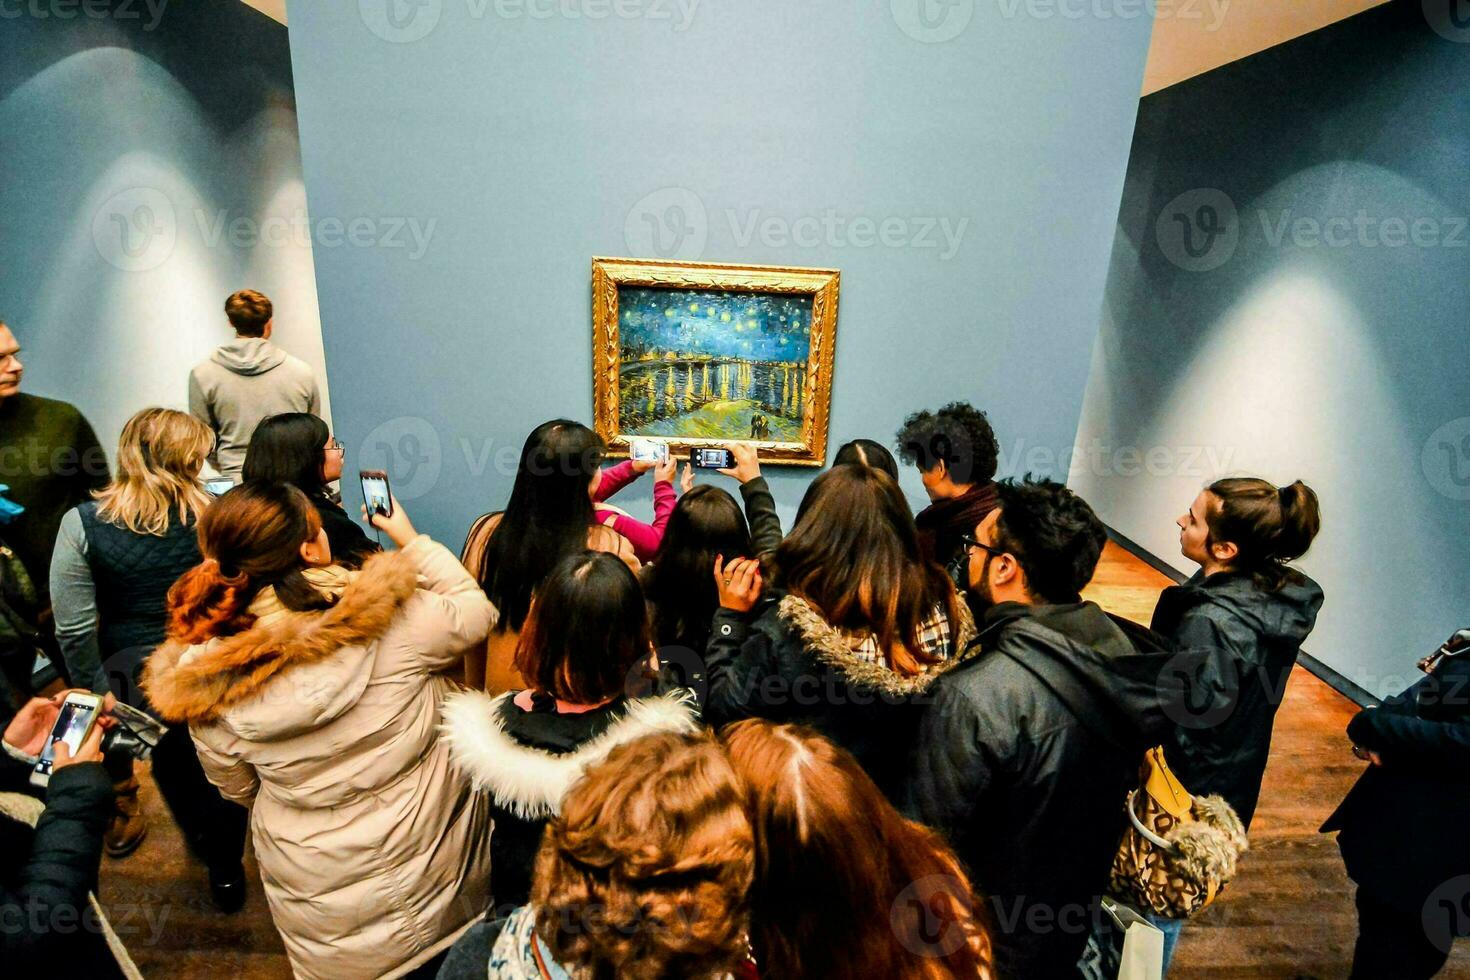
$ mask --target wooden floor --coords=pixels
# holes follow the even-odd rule
[[[1251,836],[1252,848],[1233,887],[1184,932],[1171,977],[1202,980],[1346,977],[1356,930],[1351,888],[1333,841],[1316,830],[1363,769],[1352,756],[1343,731],[1354,710],[1352,704],[1302,669],[1296,669],[1278,718],[1269,766]],[[104,858],[102,898],[145,976],[159,980],[225,980],[229,978],[289,978],[291,974],[262,897],[253,862],[249,863],[252,890],[245,911],[229,917],[215,912],[209,902],[204,870],[190,859],[145,770],[143,801],[153,823],[149,837],[138,851],[120,862]],[[1159,591],[1170,583],[1164,576],[1111,544],[1086,595],[1114,612],[1147,624]],[[1442,977],[1470,980],[1470,943],[1461,943]]]

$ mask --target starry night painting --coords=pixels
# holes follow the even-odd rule
[[[626,287],[619,290],[619,430],[632,436],[789,442],[799,441],[803,416],[805,378],[809,359],[813,296]]]
[[[829,423],[840,270],[623,258],[592,259],[594,425],[612,454],[626,453],[635,438],[664,440],[680,457],[694,448],[752,443],[763,462],[824,466]]]

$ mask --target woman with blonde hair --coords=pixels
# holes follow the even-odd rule
[[[124,426],[119,444],[117,476],[91,500],[66,513],[61,523],[50,575],[57,637],[72,683],[103,694],[113,689],[121,701],[147,709],[136,681],[150,652],[165,638],[167,591],[182,574],[199,562],[196,523],[211,500],[198,479],[214,436],[202,422],[183,412],[149,407],[135,414]],[[203,775],[185,726],[177,726],[158,744],[153,755],[153,773],[192,850],[208,865],[214,899],[221,908],[231,912],[243,898],[242,855],[247,812],[220,799]],[[118,857],[131,853],[142,841],[148,828],[138,804],[138,785],[129,755],[115,752],[107,758],[118,800],[104,840],[109,854]]]
[[[900,815],[850,754],[808,728],[750,719],[727,727],[721,734],[736,773],[741,778],[757,850],[751,896],[750,941],[761,975],[789,980],[883,977],[892,980],[940,980],[993,977],[988,921],[957,857],[935,832]]]
[[[752,878],[754,844],[738,781],[723,750],[711,735],[664,732],[620,744],[569,789],[559,815],[548,824],[537,857],[530,904],[517,908],[504,918],[472,927],[457,943],[438,974],[439,980],[540,980],[547,977],[708,980],[749,975],[747,894]]]

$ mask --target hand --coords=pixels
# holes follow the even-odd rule
[[[69,747],[64,741],[58,740],[54,743],[52,769],[53,773],[74,764],[99,763],[103,762],[102,744],[104,729],[100,723],[95,725],[76,753],[72,754]]]
[[[672,483],[678,468],[677,460],[670,455],[658,461],[654,467],[654,481]]]
[[[751,558],[734,558],[728,566],[724,565],[722,555],[716,557],[714,565],[714,575],[721,607],[742,613],[748,613],[759,599],[762,589],[762,579],[759,560]]]
[[[694,475],[692,464],[686,462],[683,468],[680,479],[680,490],[681,494],[686,494],[692,489],[695,484]]]
[[[395,496],[391,496],[392,516],[385,516],[379,513],[370,514],[364,504],[362,514],[369,525],[388,534],[394,545],[401,549],[409,544],[418,536],[408,516]]]
[[[49,698],[34,698],[21,708],[3,734],[3,740],[28,756],[39,757],[46,745],[60,711],[61,704],[70,693],[89,693],[82,689],[73,689],[60,692]],[[117,701],[111,693],[104,696],[98,724],[103,730],[109,729],[117,723],[110,715]]]
[[[736,442],[729,446],[735,461],[735,467],[717,470],[723,475],[733,477],[743,484],[761,476],[757,449],[752,444]]]
[[[630,461],[632,470],[635,474],[641,475],[654,468],[657,460],[634,459]]]

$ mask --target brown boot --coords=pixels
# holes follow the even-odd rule
[[[146,815],[142,811],[138,797],[139,784],[135,776],[124,781],[115,783],[115,809],[104,836],[104,843],[107,854],[115,858],[122,858],[132,853],[146,837],[148,826]]]

